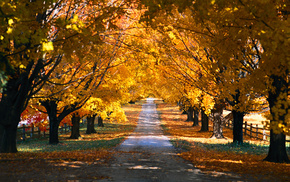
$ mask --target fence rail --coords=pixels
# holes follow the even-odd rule
[[[24,123],[21,127],[18,127],[17,136],[17,141],[24,141],[29,139],[34,138],[48,137],[49,135],[49,129],[48,127],[45,131],[41,131],[39,127],[34,127],[34,125],[28,126],[27,127]],[[71,126],[64,124],[64,126],[59,127],[59,134],[63,134],[71,131]]]
[[[244,124],[243,122],[243,134],[250,137],[250,138],[254,138],[266,141],[269,137],[270,139],[270,134],[269,136],[270,131],[260,127],[259,126],[258,124],[255,125],[251,123],[252,124],[248,124],[246,121]],[[223,118],[224,120],[224,126],[228,128],[233,129],[233,126],[232,113],[229,114]],[[290,140],[286,140],[287,143],[290,143]]]

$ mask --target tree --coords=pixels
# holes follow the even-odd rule
[[[272,117],[270,127],[273,133],[271,143],[278,143],[270,146],[269,151],[269,155],[265,160],[280,162],[289,161],[285,150],[283,137],[278,137],[285,135],[289,128],[288,109],[285,104],[279,106],[278,102],[285,103],[288,97],[287,91],[289,84],[286,78],[289,77],[289,64],[284,64],[289,61],[288,53],[284,50],[289,47],[289,22],[288,18],[289,10],[289,2],[284,0],[269,2],[259,0],[254,2],[245,0],[229,1],[213,1],[211,0],[190,2],[188,1],[163,1],[149,2],[144,0],[143,3],[149,7],[147,12],[143,15],[144,20],[156,20],[160,12],[172,15],[176,8],[181,16],[173,20],[179,23],[176,27],[193,32],[198,32],[203,35],[204,39],[199,39],[201,44],[209,51],[208,57],[218,64],[211,64],[216,72],[217,78],[222,80],[221,84],[234,84],[229,87],[225,87],[218,84],[222,88],[228,88],[228,92],[222,92],[223,97],[239,104],[234,104],[235,118],[242,118],[246,108],[252,104],[245,104],[245,101],[251,101],[258,95],[267,96],[269,103]],[[236,122],[239,131],[237,132],[238,140],[241,140],[241,126],[242,120]],[[272,147],[278,145],[282,148],[281,152],[272,152],[277,150]],[[184,17],[193,20],[180,23]],[[190,22],[196,22],[197,27],[190,26]],[[276,81],[283,86],[277,86]],[[283,111],[279,115],[279,110]],[[262,6],[266,8],[261,9]],[[280,95],[273,93],[280,93]]]
[[[211,138],[218,138],[216,139],[224,138],[223,134],[223,130],[222,115],[224,108],[223,104],[215,104],[214,108],[212,109],[213,121],[214,119],[213,124],[213,134]],[[234,136],[233,142],[235,142],[235,138]]]
[[[79,114],[76,112],[77,113],[73,113],[71,119],[72,126],[70,139],[79,139],[77,138],[81,137],[79,127],[80,129],[80,122],[81,118]]]
[[[85,45],[97,45],[101,42],[99,33],[106,29],[110,29],[114,27],[114,21],[119,15],[124,13],[121,6],[125,4],[115,3],[103,3],[90,1],[92,3],[69,1],[33,1],[29,2],[25,1],[10,1],[6,0],[1,3],[0,11],[1,17],[1,35],[0,39],[1,43],[0,51],[1,57],[1,65],[4,65],[3,70],[7,79],[8,79],[1,96],[0,107],[0,117],[1,139],[0,148],[1,152],[17,152],[16,145],[16,132],[21,114],[28,104],[32,96],[39,92],[52,73],[62,60],[63,56],[69,57],[72,53],[82,55],[82,49],[73,49],[76,47],[81,47]],[[55,105],[57,101],[49,101],[46,105],[50,107]],[[86,18],[80,19],[79,17],[80,12],[86,13]],[[53,114],[54,109],[50,108]]]
[[[86,121],[87,119],[87,127],[86,134],[96,133],[95,126],[94,126],[96,115],[97,114],[95,114],[91,116],[87,116]]]
[[[53,22],[51,18],[53,12],[58,4],[54,6],[51,1],[46,3],[18,1],[13,2],[9,1],[3,1],[0,8],[1,18],[1,45],[0,49],[1,59],[1,63],[5,71],[6,81],[7,82],[2,90],[0,105],[0,124],[1,131],[0,152],[17,152],[16,145],[16,133],[21,114],[25,109],[29,100],[42,86],[49,76],[61,61],[61,55],[47,53],[48,51],[52,50],[52,43],[48,41],[50,27]],[[47,56],[44,56],[46,52]]]

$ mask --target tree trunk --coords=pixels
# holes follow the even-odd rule
[[[80,132],[80,119],[81,119],[79,115],[77,114],[73,114],[71,121],[72,121],[72,125],[73,125],[72,127],[70,139],[79,139],[77,138],[81,137]]]
[[[194,123],[193,121],[193,126],[198,126],[199,124],[199,117],[198,119],[199,115],[199,111],[196,109],[195,108],[193,114],[194,112],[194,119],[193,117]]]
[[[286,150],[286,146],[285,144],[286,136],[282,133],[280,133],[276,134],[271,128],[270,133],[270,144],[268,154],[266,158],[264,160],[271,162],[276,162],[280,163],[287,162],[289,163],[290,161],[287,154]],[[283,77],[272,75],[271,78],[273,79],[272,86],[276,89],[273,91],[269,91],[268,102],[269,102],[270,112],[272,116],[272,118],[276,118],[277,112],[273,111],[273,109],[278,100],[279,95],[285,93],[287,94],[288,90],[287,86],[287,82]],[[286,114],[278,116],[280,121],[283,121],[283,124],[285,124],[285,116],[287,113]],[[289,110],[289,107],[285,108],[286,106],[284,105],[282,106],[281,106],[283,110]],[[275,120],[270,120],[270,124],[275,124]]]
[[[99,115],[98,117],[98,126],[100,127],[104,127],[103,120]]]
[[[54,100],[47,100],[45,101],[41,101],[41,104],[46,108],[48,116],[49,116],[49,123],[50,127],[49,132],[49,144],[53,144],[54,145],[59,143],[58,135],[58,131],[59,125],[61,121],[57,116],[57,102]]]
[[[96,133],[96,131],[94,127],[94,123],[96,115],[92,115],[94,116],[87,116],[87,127],[86,134]]]
[[[202,122],[201,130],[199,130],[204,132],[205,131],[209,131],[209,127],[208,126],[209,122],[209,118],[208,117],[205,113],[204,110],[201,110],[201,117],[202,119],[201,118]]]
[[[243,122],[244,112],[237,111],[238,104],[240,104],[240,90],[238,89],[234,92],[236,93],[232,95],[233,99],[233,101],[229,101],[228,99],[228,103],[234,108],[237,108],[232,110],[233,120],[233,143],[242,144],[243,144]]]
[[[26,100],[26,96],[24,95],[28,92],[25,90],[27,86],[23,85],[23,86],[16,83],[20,80],[16,79],[10,79],[7,84],[3,91],[0,101],[0,140],[0,152],[3,153],[16,153],[17,151],[16,143],[17,131],[17,127],[20,121],[20,117],[24,107]],[[24,84],[27,81],[25,76],[23,76],[23,82]]]
[[[1,142],[0,152],[3,153],[16,153],[17,151],[16,143],[17,129],[17,125],[9,125],[7,126],[1,126],[2,130]]]
[[[186,112],[187,114],[187,120],[185,121],[189,122],[193,122],[194,121],[193,114],[194,108],[193,107],[189,107]]]
[[[223,122],[222,118],[223,108],[224,108],[222,104],[216,104],[213,110],[212,109],[213,119],[213,135],[210,137],[213,138],[219,139],[224,138],[223,133],[223,125],[222,120]]]
[[[243,144],[243,121],[244,113],[242,112],[233,110],[232,112],[233,114],[233,143],[242,144]]]
[[[286,138],[286,137],[283,133],[277,134],[274,133],[272,129],[270,132],[270,145],[268,154],[266,158],[264,159],[265,161],[282,163],[286,162],[288,163],[290,162],[288,157],[285,144]]]
[[[49,123],[50,121],[49,137],[49,144],[55,145],[59,143],[58,134],[59,123],[57,119],[48,119],[50,120]]]

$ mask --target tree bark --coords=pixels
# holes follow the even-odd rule
[[[243,144],[243,121],[244,113],[239,111],[232,110],[233,116],[233,143],[242,144]]]
[[[48,116],[49,116],[49,126],[50,124],[49,133],[49,144],[57,144],[59,143],[58,134],[58,130],[61,119],[60,121],[58,117],[57,116],[57,102],[54,100],[47,100],[43,102],[42,101],[42,105],[46,108]]]
[[[205,113],[204,110],[201,110],[201,114],[202,122],[201,130],[199,131],[206,132],[204,131],[209,131],[209,127],[208,126],[209,122],[209,118],[208,117]]]
[[[194,108],[193,107],[189,107],[186,112],[187,114],[187,120],[185,121],[189,122],[193,122],[194,120],[193,114],[194,110]]]
[[[267,157],[264,159],[265,161],[281,163],[287,162],[288,163],[290,162],[287,154],[285,142],[286,142],[286,137],[283,133],[277,134],[274,133],[273,130],[270,130],[270,145]]]
[[[195,108],[193,113],[194,115],[193,121],[194,119],[193,123],[193,126],[198,126],[199,124],[199,111],[196,109]]]
[[[18,84],[19,79],[15,78],[17,79],[12,79],[8,80],[8,82],[2,94],[2,96],[0,100],[0,123],[1,127],[0,132],[0,152],[3,153],[16,153],[17,151],[16,142],[17,132],[17,128],[20,121],[20,117],[26,102],[27,86],[22,85],[24,86]],[[27,79],[28,78],[24,76],[26,75],[21,75],[25,81],[22,83],[26,83]]]
[[[66,116],[75,111],[79,109],[82,106],[75,106],[80,103],[76,103],[72,104],[64,107],[61,113],[58,113],[57,107],[58,101],[55,99],[51,99],[53,100],[46,99],[48,100],[42,101],[39,102],[46,108],[47,113],[49,117],[50,129],[49,134],[50,132],[49,139],[49,144],[57,144],[59,143],[58,134],[58,130],[60,123]]]
[[[17,124],[16,126],[10,125],[0,127],[2,128],[1,144],[0,152],[3,153],[16,153],[17,151],[16,143],[17,129]]]
[[[43,101],[40,101],[42,105],[46,108],[47,113],[49,117],[49,127],[50,125],[49,132],[49,144],[50,144],[54,145],[59,143],[58,135],[58,131],[59,125],[62,119],[57,116],[57,101],[55,100],[47,100]]]
[[[222,104],[216,104],[213,110],[212,109],[213,119],[213,136],[212,134],[211,138],[215,138],[219,139],[224,138],[223,133],[223,123],[222,116],[223,110],[224,108]]]
[[[72,127],[70,139],[79,139],[77,138],[81,137],[80,132],[80,119],[81,119],[79,115],[76,113],[77,114],[73,114],[71,121],[72,121],[72,125],[74,125]]]
[[[95,126],[94,128],[94,123],[96,115],[92,115],[94,116],[87,116],[87,127],[86,134],[96,133]]]
[[[104,127],[103,120],[99,115],[98,117],[98,126],[100,127]]]
[[[232,110],[233,120],[233,143],[242,144],[243,144],[243,122],[244,112],[238,111],[237,108],[239,103],[240,105],[240,90],[238,89],[234,92],[236,93],[232,95],[233,99],[233,101],[231,101],[227,100],[230,105],[235,109]]]
[[[49,135],[49,144],[55,145],[59,143],[58,134],[59,123],[61,123],[56,119],[58,118],[54,119],[50,117],[49,116],[50,120],[49,118],[50,122],[49,120],[50,124]]]
[[[289,163],[290,161],[287,154],[286,150],[286,146],[285,144],[286,138],[285,134],[281,133],[275,133],[272,128],[270,131],[270,144],[268,154],[266,158],[264,159],[265,161],[282,163],[285,162]],[[275,90],[273,91],[269,90],[268,101],[272,118],[276,118],[277,113],[273,110],[273,109],[278,100],[279,95],[283,93],[288,93],[287,81],[282,77],[280,76],[272,75],[271,77],[273,80],[272,85]],[[286,114],[278,116],[280,121],[283,121],[285,125],[285,117],[287,113]],[[289,107],[285,108],[285,104],[282,109],[287,110],[289,109]],[[274,123],[275,121],[270,119],[270,123]]]

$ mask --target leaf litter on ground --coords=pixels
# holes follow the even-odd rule
[[[258,181],[289,181],[290,177],[290,164],[282,163],[274,163],[263,161],[268,152],[269,142],[257,140],[244,135],[244,145],[237,145],[232,143],[232,130],[225,128],[223,129],[224,139],[216,139],[210,138],[212,135],[212,122],[210,121],[209,132],[200,132],[201,126],[192,127],[193,122],[185,122],[187,117],[186,115],[182,114],[178,107],[170,104],[159,102],[157,105],[157,109],[161,115],[160,116],[164,133],[170,137],[173,145],[180,150],[179,156],[187,160],[192,162],[194,166],[200,169],[205,173],[212,174],[219,172],[232,172],[243,175],[249,175]],[[287,147],[288,156],[290,156],[290,148]]]
[[[123,141],[133,132],[137,124],[142,106],[139,102],[135,104],[125,105],[123,108],[126,114],[128,121],[121,123],[108,123],[104,122],[105,127],[95,127],[97,132],[96,134],[85,134],[86,125],[80,130],[82,138],[78,139],[69,139],[70,133],[60,135],[60,143],[57,145],[48,145],[48,138],[34,139],[27,141],[18,143],[18,153],[0,154],[0,179],[9,181],[14,180],[26,181],[35,180],[58,181],[62,181],[84,179],[89,179],[93,180],[107,178],[97,174],[94,166],[106,164],[110,158],[114,155],[114,150],[111,150]],[[76,169],[83,171],[82,173],[76,172]]]

